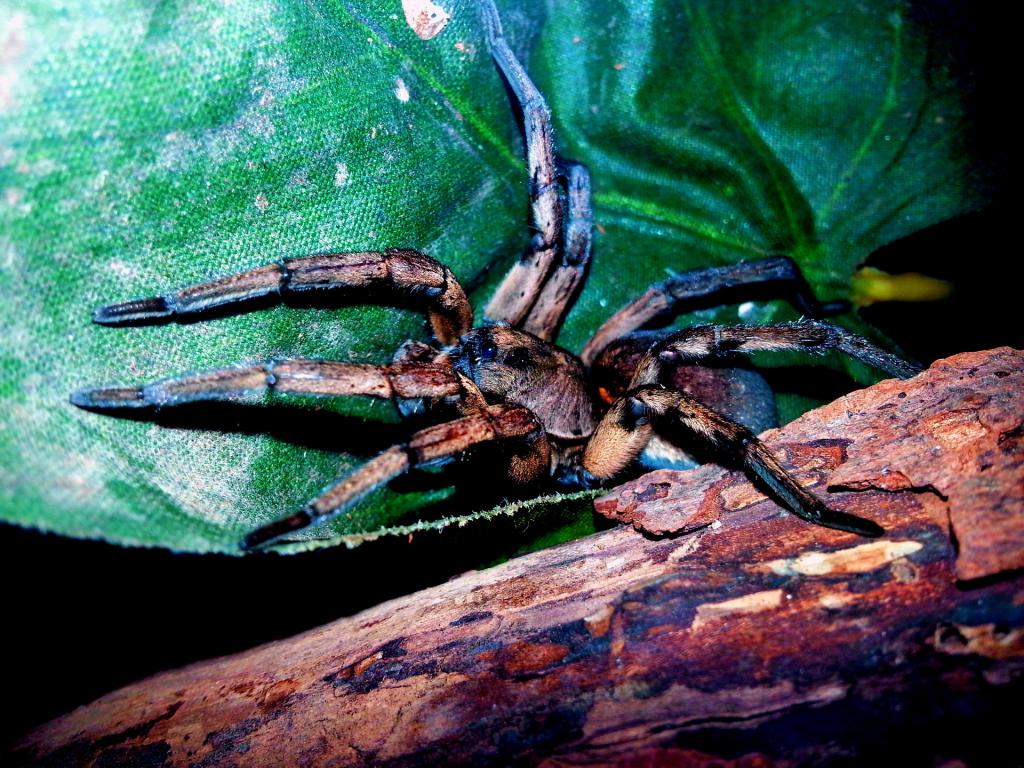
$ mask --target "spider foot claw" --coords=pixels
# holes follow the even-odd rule
[[[315,518],[308,510],[303,509],[293,515],[274,521],[255,530],[246,535],[239,543],[240,550],[249,551],[261,548],[283,536],[309,526]]]
[[[174,308],[165,296],[157,296],[103,306],[95,310],[92,318],[94,323],[109,326],[118,326],[146,322],[157,322],[170,317],[174,314]]]
[[[885,529],[878,524],[871,520],[822,506],[817,511],[815,517],[812,521],[822,526],[847,532],[870,538],[876,538],[884,535]]]
[[[87,410],[112,410],[130,408],[147,407],[151,404],[145,400],[143,391],[137,388],[99,387],[101,388],[85,388],[74,391],[69,398],[71,404]]]

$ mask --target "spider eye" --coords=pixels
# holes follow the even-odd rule
[[[494,359],[497,353],[497,347],[492,344],[486,344],[481,347],[479,354],[480,359],[485,360],[489,360]]]
[[[530,352],[526,348],[520,347],[516,347],[508,352],[504,360],[505,365],[516,368],[521,368],[527,366],[530,361]]]

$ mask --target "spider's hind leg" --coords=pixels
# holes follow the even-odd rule
[[[641,456],[656,441],[667,437],[678,446],[677,435],[696,440],[727,462],[743,468],[748,476],[794,513],[810,522],[867,536],[879,536],[883,530],[875,524],[831,509],[815,496],[802,488],[751,430],[677,389],[666,388],[666,375],[684,361],[697,361],[719,355],[790,349],[818,352],[835,349],[901,378],[916,374],[917,367],[875,346],[863,338],[831,324],[816,320],[770,326],[699,326],[672,333],[652,346],[638,363],[626,394],[614,402],[589,440],[583,458],[583,469],[599,481],[613,478]]]
[[[918,366],[880,348],[858,335],[831,323],[812,320],[761,326],[736,325],[732,326],[707,325],[690,327],[671,334],[653,347],[638,365],[630,386],[634,387],[658,382],[665,364],[674,365],[684,361],[695,361],[727,355],[793,350],[816,354],[823,354],[833,349],[898,378],[909,378],[920,371]]]
[[[684,393],[656,386],[642,386],[616,401],[597,427],[586,447],[583,460],[583,469],[597,480],[612,479],[638,458],[658,432],[695,439],[713,450],[720,460],[743,469],[754,482],[793,513],[812,523],[869,537],[879,536],[885,531],[874,522],[832,509],[802,486],[781,464],[770,451],[750,430],[725,417]]]
[[[756,434],[780,425],[775,392],[763,375],[739,355],[729,355],[719,360],[679,360],[663,367],[656,379],[659,384],[685,393]],[[628,391],[637,370],[650,351],[669,339],[672,333],[647,331],[633,333],[614,341],[603,350],[591,366],[591,379],[595,392],[602,401],[609,405]],[[687,468],[700,463],[698,458],[657,437],[643,454],[643,465],[652,468]]]

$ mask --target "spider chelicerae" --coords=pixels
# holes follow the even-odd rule
[[[586,487],[609,483],[639,461],[648,465],[685,463],[694,443],[737,466],[793,513],[811,522],[867,536],[881,535],[878,524],[827,507],[793,478],[753,432],[771,425],[774,401],[763,379],[748,369],[727,366],[733,355],[766,350],[841,351],[891,374],[905,378],[918,370],[902,359],[837,326],[816,319],[766,326],[698,326],[665,333],[639,332],[642,327],[693,300],[749,288],[776,290],[809,318],[820,318],[840,308],[819,304],[793,262],[784,256],[690,271],[660,282],[608,319],[577,356],[552,343],[585,277],[591,253],[590,177],[585,167],[556,157],[548,106],[505,40],[494,5],[481,3],[491,52],[522,112],[535,236],[485,308],[485,325],[476,328],[465,292],[450,269],[427,255],[409,249],[327,254],[285,260],[157,296],[102,307],[93,314],[96,323],[111,325],[158,322],[197,316],[228,305],[309,292],[366,292],[425,311],[433,334],[432,342],[407,341],[386,366],[305,359],[280,359],[173,377],[138,387],[106,387],[78,390],[70,399],[78,407],[112,413],[214,400],[231,400],[260,391],[333,397],[360,395],[394,400],[402,416],[438,420],[329,486],[299,511],[250,532],[239,545],[247,550],[264,547],[296,531],[335,518],[372,491],[413,468],[443,463],[488,443],[500,446],[501,463],[493,471],[513,486],[532,486],[546,480]],[[738,399],[730,392],[738,379],[746,394]],[[701,363],[725,360],[726,367],[702,368]]]

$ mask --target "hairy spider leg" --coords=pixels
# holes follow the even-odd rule
[[[279,359],[171,377],[136,387],[105,387],[81,389],[71,395],[73,405],[92,410],[115,410],[131,408],[158,408],[202,401],[232,401],[266,392],[337,397],[362,395],[385,399],[424,398],[436,399],[460,395],[462,388],[458,376],[448,364],[409,363],[380,366],[305,359]]]
[[[699,438],[744,469],[751,478],[766,487],[772,495],[794,513],[810,522],[867,536],[878,536],[884,531],[876,524],[831,509],[801,486],[749,429],[726,417],[685,393],[662,387],[664,367],[727,353],[765,351],[796,350],[817,353],[835,349],[902,379],[918,373],[918,368],[849,331],[825,322],[807,321],[767,326],[698,326],[675,332],[652,346],[638,364],[626,395],[616,400],[598,425],[584,452],[583,468],[598,480],[608,480],[621,472],[642,454],[652,440],[662,437],[657,427],[682,430]]]
[[[450,364],[448,356],[439,349],[432,345],[418,340],[406,340],[397,348],[392,357],[392,364],[426,364],[443,363],[446,367]],[[409,418],[420,417],[427,413],[430,405],[435,399],[428,397],[400,396],[394,398],[395,406],[403,418]]]
[[[706,325],[690,327],[673,333],[654,345],[637,366],[629,388],[659,383],[662,365],[710,358],[735,353],[752,353],[762,351],[798,351],[820,355],[833,350],[842,352],[858,360],[898,378],[908,378],[920,372],[920,367],[878,347],[859,335],[830,323],[810,319],[795,322],[760,326],[735,325],[731,326]]]
[[[811,317],[821,317],[845,310],[849,306],[843,301],[823,305],[819,303],[794,262],[784,255],[769,258],[686,271],[651,286],[644,294],[621,309],[608,319],[587,343],[581,353],[581,358],[588,367],[593,364],[599,353],[613,341],[638,329],[656,318],[679,312],[679,304],[728,290],[765,285],[777,285],[780,289],[780,297],[787,299],[802,313]]]
[[[592,235],[591,180],[586,167],[578,163],[568,162],[563,164],[566,177],[566,191],[567,203],[564,245],[561,262],[543,285],[541,292],[522,325],[522,329],[548,341],[554,340],[577,293],[586,275],[592,249]]]
[[[563,192],[560,185],[558,163],[555,155],[551,113],[545,100],[507,43],[496,8],[491,0],[482,0],[481,7],[485,29],[492,55],[521,108],[525,133],[526,155],[530,179],[530,193],[532,216],[536,231],[529,248],[509,272],[494,294],[485,310],[486,318],[518,326],[527,315],[557,259],[562,246],[564,210]]]
[[[527,484],[549,470],[549,447],[541,425],[529,409],[507,404],[497,404],[456,419],[415,432],[407,443],[394,446],[368,462],[353,473],[333,483],[299,511],[254,530],[241,540],[240,546],[244,551],[263,547],[301,529],[326,522],[339,516],[371,492],[412,468],[448,459],[477,445],[498,441],[522,442],[524,449],[514,454],[506,470],[513,480]]]
[[[615,402],[599,424],[584,451],[583,469],[598,480],[607,480],[618,474],[639,457],[658,430],[682,431],[701,440],[715,449],[718,454],[740,467],[789,510],[809,522],[869,537],[881,536],[885,531],[874,522],[831,509],[800,485],[756,436],[745,427],[721,415],[685,393],[656,386],[644,386],[633,390]]]
[[[375,289],[422,301],[435,336],[442,344],[451,344],[472,327],[472,311],[463,289],[450,269],[428,256],[410,249],[391,249],[383,251],[325,254],[285,260],[187,287],[167,294],[109,305],[96,310],[92,319],[99,324],[116,326],[152,322],[165,322],[264,297],[279,297],[313,291]]]

